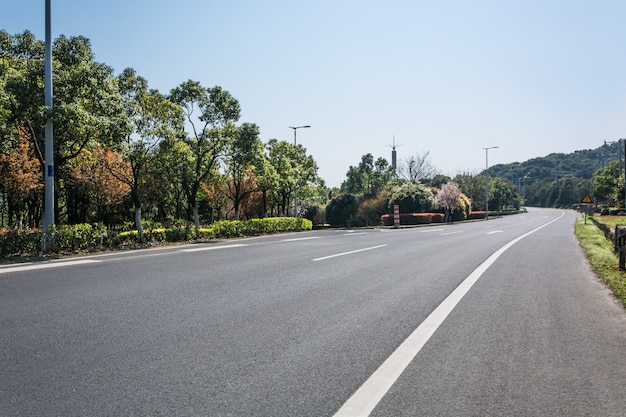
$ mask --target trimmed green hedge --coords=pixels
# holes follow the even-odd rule
[[[156,228],[143,231],[143,244],[169,242],[182,242],[186,241],[236,237],[293,231],[312,230],[312,222],[304,218],[280,218],[253,219],[246,221],[219,221],[206,228],[196,229],[192,227]],[[66,253],[128,246],[137,244],[138,234],[136,230],[124,231],[109,237],[108,231],[102,225],[79,224],[70,226],[51,227],[48,233],[51,244],[50,253]],[[40,253],[42,237],[41,231],[30,231],[5,230],[0,232],[0,256],[36,255]]]

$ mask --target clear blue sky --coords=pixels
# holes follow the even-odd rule
[[[519,162],[553,153],[595,148],[608,141],[626,137],[626,24],[625,1],[535,0],[502,1],[340,0],[221,0],[152,1],[140,0],[93,2],[71,0],[52,0],[53,37],[83,35],[91,40],[97,60],[114,68],[116,74],[131,66],[155,88],[165,93],[189,78],[208,86],[220,85],[241,102],[243,122],[257,123],[264,141],[274,138],[293,141],[293,132],[288,126],[309,125],[313,128],[298,130],[298,140],[318,162],[320,175],[331,186],[340,186],[350,165],[357,165],[365,153],[391,160],[391,143],[395,134],[399,162],[412,155],[430,152],[430,160],[441,173],[452,176],[461,172],[477,172],[485,168],[485,147],[500,146],[489,152],[489,164]],[[44,0],[2,0],[0,28],[14,34],[28,29],[44,40]]]

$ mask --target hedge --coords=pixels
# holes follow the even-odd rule
[[[277,218],[254,219],[246,221],[218,221],[208,227],[196,229],[190,226],[170,228],[156,228],[143,231],[143,244],[170,242],[179,242],[244,236],[293,231],[312,230],[312,222],[304,218],[289,218],[281,217]],[[79,224],[70,226],[51,227],[48,233],[48,238],[51,243],[50,252],[55,253],[67,253],[129,246],[137,244],[138,234],[136,230],[123,231],[111,236],[102,224]],[[41,250],[42,235],[40,230],[31,230],[23,231],[0,229],[0,253],[2,257],[39,254]]]
[[[422,224],[439,223],[443,223],[445,215],[441,213],[400,213],[400,225],[415,225]],[[386,214],[380,217],[384,226],[394,226],[394,218],[393,214]]]

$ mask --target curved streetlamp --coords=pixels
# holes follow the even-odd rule
[[[311,126],[309,125],[305,125],[301,126],[297,126],[295,127],[289,126],[289,128],[293,129],[294,133],[294,147],[297,143],[296,138],[296,133],[297,129],[304,128],[311,128]]]
[[[294,146],[298,145],[297,144],[296,134],[297,130],[297,129],[304,128],[311,128],[311,126],[309,125],[301,125],[303,126],[298,126],[292,127],[294,126],[289,126],[289,128],[293,129],[294,135]],[[296,216],[297,217],[298,217],[297,208],[297,185],[296,183],[296,188],[294,192],[294,212]]]
[[[488,216],[489,208],[488,204],[489,200],[488,193],[488,182],[489,178],[488,171],[488,150],[491,149],[496,149],[500,147],[498,146],[494,146],[490,147],[482,148],[485,150],[486,162],[485,174],[486,180],[486,194],[485,198],[486,206],[485,220],[488,220]]]

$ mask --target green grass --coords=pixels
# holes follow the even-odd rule
[[[605,239],[603,232],[588,219],[585,225],[584,219],[578,218],[575,227],[575,233],[579,240],[581,246],[585,251],[592,266],[596,272],[609,286],[626,307],[626,272],[619,270],[619,259],[613,248],[613,243]],[[613,226],[619,222],[624,223],[624,217],[610,216],[603,216],[600,220],[604,223],[609,224]]]
[[[626,217],[624,216],[604,215],[606,216],[594,216],[595,219],[600,222],[608,225],[612,227],[613,229],[616,225],[625,226],[626,226]],[[590,222],[588,219],[588,223]]]

